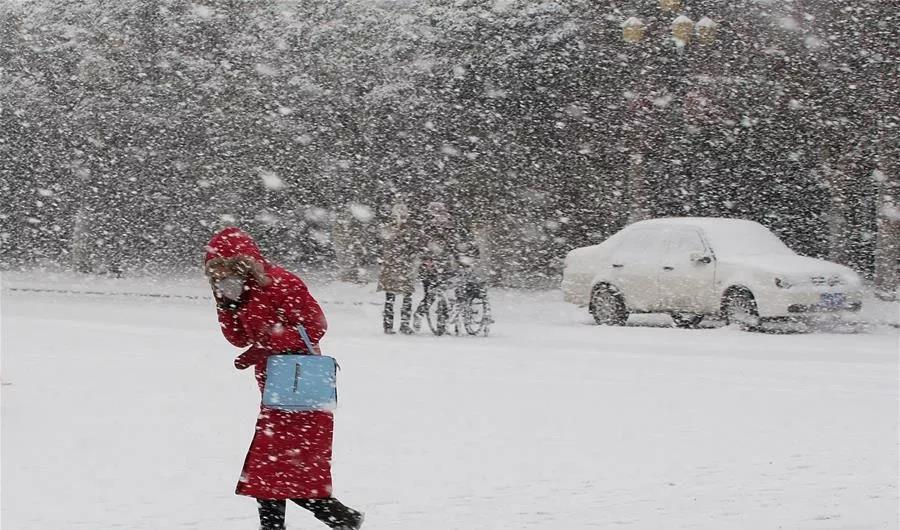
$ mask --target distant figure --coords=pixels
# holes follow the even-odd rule
[[[366,229],[365,225],[353,215],[350,205],[339,212],[332,229],[332,240],[335,250],[338,269],[338,280],[353,283],[365,283],[365,275],[363,271],[363,265],[367,251],[365,246],[363,233]]]
[[[409,209],[404,203],[398,203],[392,209],[392,218],[390,224],[383,231],[384,240],[378,289],[385,292],[385,303],[383,313],[383,325],[385,333],[394,334],[394,307],[397,294],[402,296],[400,333],[409,334],[414,332],[410,325],[415,275],[414,266],[418,251],[416,234],[410,221]]]
[[[453,275],[458,265],[457,256],[457,250],[459,234],[448,209],[444,203],[436,201],[428,205],[427,217],[423,226],[423,241],[419,273],[423,286],[424,296],[416,310],[414,320],[414,329],[418,330],[421,325],[421,318],[426,315],[437,290],[444,288],[445,284]]]
[[[235,368],[244,369],[252,366],[261,392],[265,385],[267,362],[269,355],[291,352],[313,355],[319,354],[317,345],[327,329],[324,313],[305,285],[297,276],[265,260],[251,237],[237,228],[231,227],[216,233],[206,247],[204,263],[217,306],[219,325],[226,339],[236,347],[249,348],[234,360]],[[287,411],[261,406],[254,434],[235,493],[257,498],[261,530],[284,530],[286,503],[287,499],[312,512],[315,517],[334,530],[357,530],[362,526],[363,514],[344,505],[332,496],[331,464],[333,431],[333,414],[327,411]],[[306,329],[315,351],[308,351],[298,331],[299,323]]]

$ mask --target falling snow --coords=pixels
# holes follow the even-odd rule
[[[219,351],[226,351],[209,308],[178,307],[174,323],[167,311],[117,301],[57,300],[26,294],[54,273],[65,279],[49,288],[68,292],[77,282],[112,282],[156,298],[175,276],[196,279],[205,241],[227,224],[253,234],[272,262],[311,276],[341,310],[330,333],[357,366],[355,423],[342,434],[338,456],[362,467],[340,471],[374,514],[370,528],[550,528],[630,525],[635,528],[896,528],[896,472],[896,360],[889,355],[900,289],[900,18],[895,0],[812,2],[773,0],[418,0],[253,0],[19,0],[0,4],[0,269],[20,280],[15,290],[4,283],[3,422],[13,421],[11,450],[4,430],[4,474],[10,465],[16,479],[3,483],[4,510],[15,510],[10,528],[254,528],[255,519],[234,514],[214,461],[147,452],[168,444],[238,444],[215,435],[238,421],[205,394],[221,391]],[[638,221],[681,216],[754,220],[807,263],[835,262],[858,278],[865,305],[853,334],[743,337],[738,331],[587,326],[588,310],[561,303],[566,256],[575,249],[595,248]],[[400,233],[411,242],[399,262],[414,268],[445,239],[503,301],[498,307],[497,336],[478,341],[381,342],[376,279]],[[141,480],[117,474],[122,455],[130,471],[151,472],[132,499],[120,495]],[[176,396],[205,410],[202,417],[177,417]],[[32,407],[75,431],[26,418]],[[211,379],[184,391],[184,369]],[[766,286],[780,294],[786,279],[765,277]],[[470,368],[491,361],[465,389]],[[144,417],[191,432],[161,431]],[[35,500],[64,507],[46,516]],[[721,451],[707,456],[703,445],[719,441]],[[485,468],[470,467],[474,457],[492,459]],[[874,327],[868,305],[884,310]],[[584,281],[603,288],[595,270]],[[391,400],[417,400],[409,411]],[[393,411],[380,425],[368,416]],[[145,392],[132,402],[131,381]],[[399,378],[393,394],[382,379]],[[448,438],[429,433],[450,425]],[[420,451],[411,441],[439,444]],[[663,272],[644,272],[658,284]]]

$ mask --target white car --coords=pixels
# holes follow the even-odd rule
[[[797,255],[764,226],[752,221],[717,218],[666,218],[637,222],[621,230],[601,244],[572,250],[566,257],[562,284],[565,300],[588,308],[598,324],[623,325],[631,313],[669,313],[679,327],[694,327],[707,315],[721,316],[745,329],[757,328],[764,319],[800,318],[814,313],[856,311],[862,307],[861,280],[853,270],[835,263]]]

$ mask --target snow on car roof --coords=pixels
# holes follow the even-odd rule
[[[717,258],[756,256],[794,255],[795,253],[774,234],[762,225],[756,222],[742,219],[703,217],[674,217],[670,218],[659,218],[641,221],[629,225],[600,243],[574,249],[567,254],[565,261],[567,267],[577,269],[591,269],[591,263],[604,253],[615,249],[618,241],[634,230],[639,229],[692,228],[702,231]]]
[[[652,219],[637,222],[630,226],[692,226],[698,228],[724,228],[733,229],[742,226],[758,228],[763,226],[756,222],[742,219],[709,217],[669,217]]]
[[[791,250],[774,234],[766,227],[756,222],[742,219],[706,217],[673,217],[640,221],[629,226],[628,229],[643,227],[653,228],[676,227],[689,227],[702,230],[717,255],[794,254]]]

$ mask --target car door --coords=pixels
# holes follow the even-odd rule
[[[665,230],[647,228],[633,230],[612,255],[610,265],[614,270],[614,278],[629,310],[640,312],[656,311],[659,306],[658,271],[660,270],[665,249]]]
[[[659,294],[661,309],[666,311],[702,314],[710,314],[716,310],[710,304],[715,300],[714,287],[716,266],[712,253],[705,243],[699,230],[691,228],[671,228],[667,235],[665,257],[657,273]]]

